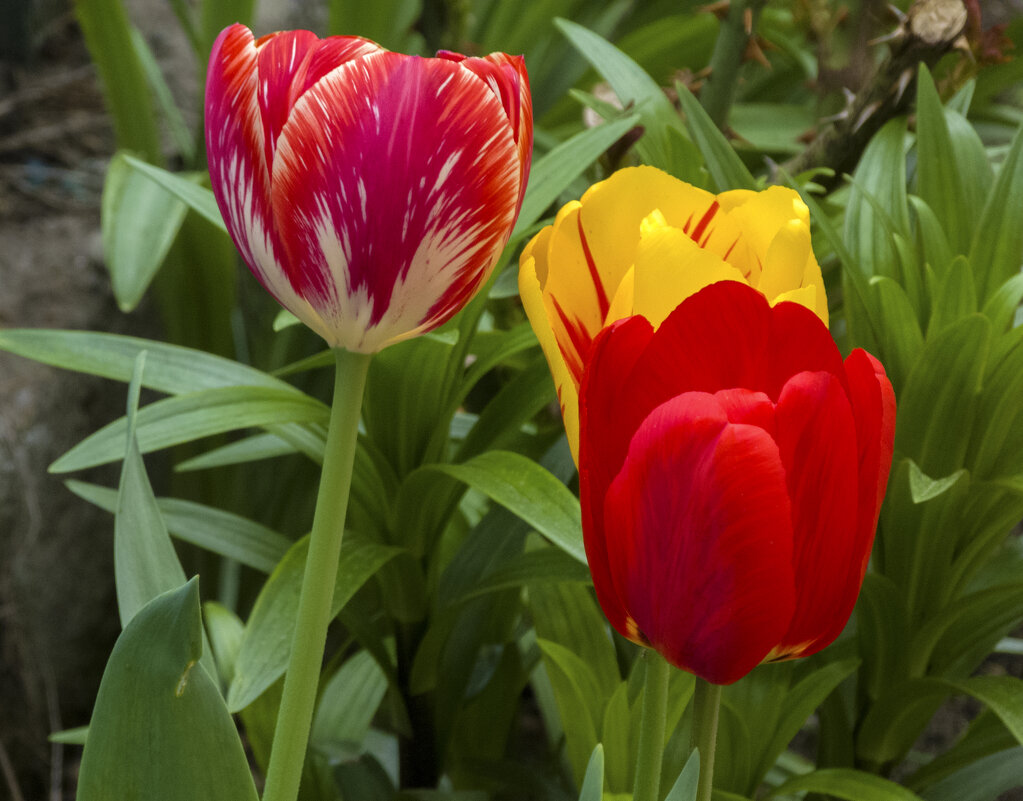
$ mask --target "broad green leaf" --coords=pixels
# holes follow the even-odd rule
[[[982,757],[966,765],[958,771],[927,788],[921,795],[926,801],[993,801],[1007,793],[1023,786],[1023,748],[1016,747]]]
[[[980,388],[989,349],[990,322],[978,313],[948,327],[927,344],[910,372],[899,398],[900,404],[895,447],[897,454],[912,458],[926,475],[939,477],[950,475],[963,466],[977,404],[977,394]]]
[[[636,146],[644,162],[668,171],[684,179],[690,176],[697,166],[683,163],[679,157],[687,145],[692,146],[685,138],[680,117],[658,84],[634,61],[604,38],[590,30],[566,19],[555,19],[555,25],[612,87],[625,108],[635,108],[639,114],[645,132]],[[674,129],[677,139],[670,134]]]
[[[906,121],[900,118],[887,122],[870,141],[856,168],[845,215],[844,238],[852,258],[861,271],[868,276],[883,275],[890,277],[897,275],[895,267],[897,256],[889,237],[878,234],[883,221],[893,232],[908,234],[909,226],[906,185],[905,151],[906,147]],[[846,269],[856,269],[847,262]]]
[[[633,743],[638,741],[638,726],[635,735],[632,731],[632,715],[629,704],[628,681],[622,681],[604,706],[602,720],[600,727],[600,740],[606,750],[605,769],[606,783],[610,792],[622,792],[633,787],[633,763],[636,757],[636,748]]]
[[[508,451],[488,451],[460,465],[444,464],[429,465],[424,468],[445,473],[481,492],[517,515],[571,556],[585,564],[586,560],[583,544],[578,500],[565,485],[534,461],[520,454]]]
[[[122,311],[129,312],[137,306],[160,267],[181,226],[187,207],[176,197],[128,165],[123,152],[115,155],[107,171],[102,198],[102,238],[105,263],[110,273],[113,292]]]
[[[194,801],[201,798],[222,801],[256,801],[257,797],[242,744],[216,685],[200,662],[203,640],[197,579],[156,597],[140,610],[120,635],[105,669],[94,710],[80,770],[77,801],[107,801],[112,798],[154,801]]]
[[[210,644],[212,648],[219,674],[221,685],[225,688],[230,685],[234,672],[234,667],[244,630],[244,623],[234,612],[216,601],[208,601],[203,604],[203,613]]]
[[[888,277],[874,276],[870,282],[875,307],[883,328],[880,356],[883,360],[888,375],[897,393],[901,390],[912,368],[918,363],[924,344],[924,339],[917,316],[905,291],[896,281]]]
[[[950,244],[956,253],[966,253],[972,229],[969,225],[969,212],[963,205],[965,190],[963,179],[959,171],[945,114],[932,78],[925,66],[920,67],[917,82],[917,193],[930,207],[948,234]]]
[[[734,189],[757,189],[757,183],[728,141],[688,89],[677,81],[675,85],[686,119],[686,124],[697,146],[700,150],[718,192]]]
[[[969,259],[977,272],[979,297],[985,301],[1008,279],[1018,273],[1023,259],[1023,227],[1019,223],[1019,209],[1023,207],[1023,126],[1017,131],[1007,155],[972,233],[972,241],[969,247]]]
[[[902,759],[922,732],[942,702],[955,691],[944,681],[932,678],[918,678],[903,682],[889,681],[880,697],[870,705],[868,712],[862,717],[856,736],[856,752],[859,759],[878,766]],[[818,790],[825,793],[831,790]]]
[[[262,386],[237,386],[205,390],[160,400],[148,405],[139,411],[137,424],[139,447],[145,453],[237,429],[266,425],[300,422],[309,423],[327,423],[330,410],[321,402],[301,393]],[[59,473],[92,467],[122,458],[125,422],[123,418],[107,425],[78,444],[51,465],[51,472]]]
[[[344,744],[350,749],[361,745],[387,689],[387,678],[372,656],[363,650],[346,660],[325,685],[320,695],[313,721],[310,742],[315,747],[326,749],[331,744]]]
[[[144,162],[129,155],[124,155],[127,164],[177,197],[193,210],[226,234],[227,229],[215,200],[212,190],[200,186],[190,179]]]
[[[175,465],[176,472],[185,472],[245,463],[287,455],[298,452],[296,446],[274,433],[261,433],[242,438],[226,445],[218,447]]]
[[[603,797],[604,773],[604,755],[602,745],[598,743],[594,748],[588,761],[579,796],[579,801],[602,801]]]
[[[118,148],[138,152],[155,163],[161,160],[160,140],[151,96],[143,67],[132,44],[131,29],[122,0],[79,0],[73,6],[89,52],[101,80],[106,105],[114,126]]]
[[[819,770],[809,774],[798,776],[771,790],[766,797],[770,798],[805,791],[827,794],[837,798],[855,801],[921,801],[920,797],[903,787],[882,777],[856,770],[839,768]]]
[[[532,165],[529,183],[512,237],[524,231],[540,219],[546,210],[576,178],[580,176],[595,160],[639,122],[639,115],[632,114],[622,118],[605,122],[597,127],[584,130],[552,149]]]
[[[194,164],[196,145],[192,134],[184,120],[158,62],[145,38],[137,28],[132,26],[130,33],[135,52],[159,111],[181,157],[185,164]]]
[[[1015,316],[1023,298],[1023,274],[1017,274],[1005,282],[992,293],[982,309],[982,313],[991,320],[993,329],[996,334],[1005,332],[1013,326]]]
[[[177,538],[239,562],[261,572],[269,574],[292,545],[290,540],[272,529],[232,513],[187,500],[170,498],[160,498],[155,500],[160,514],[170,534]],[[75,494],[107,511],[115,512],[117,504],[117,492],[109,488],[70,479],[66,485]]]
[[[977,311],[977,302],[973,271],[965,257],[959,256],[952,261],[943,278],[939,281],[934,296],[931,314],[927,329],[928,338],[931,338],[948,326]]]
[[[985,203],[989,196],[994,178],[990,157],[976,129],[963,115],[948,106],[945,110],[945,120],[947,125],[956,167],[962,183],[964,193],[958,200],[964,220],[968,226],[967,236],[974,231]]]
[[[1023,744],[1023,680],[1010,676],[978,676],[947,683],[961,692],[967,693],[988,707],[1003,723],[1019,743]]]
[[[147,355],[143,352],[137,357],[134,375],[129,385],[126,424],[119,433],[125,454],[116,500],[114,532],[114,565],[118,607],[122,627],[126,626],[141,608],[158,595],[184,585],[186,578],[155,500],[136,441],[137,405]]]
[[[131,378],[136,357],[143,350],[147,352],[146,369],[142,386],[173,395],[209,389],[241,385],[263,386],[289,390],[299,395],[299,391],[287,383],[249,366],[199,350],[128,336],[93,332],[49,329],[0,329],[0,349],[53,366],[126,382]]]
[[[301,584],[308,548],[308,535],[294,545],[280,562],[263,587],[249,617],[235,666],[235,675],[228,694],[228,708],[236,712],[248,706],[279,678],[287,668]],[[348,536],[342,547],[331,610],[332,618],[380,568],[401,551]]]
[[[741,150],[751,151],[758,156],[765,152],[776,156],[801,152],[807,146],[801,138],[818,124],[818,113],[811,104],[772,102],[741,102],[732,105],[729,112],[728,126],[735,132],[737,138],[736,147]]]
[[[921,253],[925,263],[930,266],[938,278],[942,278],[956,254],[953,253],[945,231],[932,210],[922,199],[914,195],[909,195],[909,201],[915,214],[918,249]]]
[[[674,784],[666,797],[664,801],[696,801],[699,780],[700,766],[700,757],[698,749],[694,749]]]
[[[478,581],[464,594],[454,602],[459,603],[483,595],[501,590],[518,588],[528,584],[532,586],[544,583],[564,583],[588,584],[591,580],[589,569],[565,552],[554,548],[542,547],[513,557]]]
[[[557,643],[538,639],[538,644],[544,656],[544,660],[554,688],[566,737],[566,751],[577,781],[581,780],[584,775],[588,758],[597,744],[597,733],[606,698],[600,690],[600,685],[590,666],[584,660],[567,648]]]

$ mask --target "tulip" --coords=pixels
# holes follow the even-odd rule
[[[825,325],[813,312],[793,301],[774,305],[749,285],[728,281],[710,285],[682,302],[656,329],[647,318],[635,316],[616,322],[596,336],[581,387],[580,489],[585,547],[598,599],[612,625],[627,638],[660,652],[668,662],[718,685],[735,682],[761,662],[809,656],[835,640],[850,616],[866,569],[892,457],[895,413],[894,393],[879,361],[857,349],[843,361]]]
[[[553,375],[572,452],[578,458],[578,391],[592,342],[604,326],[638,313],[657,326],[681,301],[708,284],[722,280],[744,282],[758,289],[772,304],[790,299],[809,308],[827,324],[827,302],[820,268],[811,249],[808,209],[793,190],[776,186],[761,192],[737,190],[715,195],[681,181],[651,166],[624,169],[590,188],[581,199],[563,206],[553,225],[545,228],[527,245],[520,259],[519,287],[523,305],[540,342]]]
[[[308,31],[279,32],[255,40],[249,29],[237,24],[223,30],[212,49],[206,89],[206,137],[212,188],[230,234],[253,274],[280,303],[333,346],[367,354],[437,327],[456,313],[486,281],[510,235],[527,183],[532,145],[532,110],[524,59],[497,53],[478,59],[445,52],[431,59],[392,53],[358,36],[320,39]]]

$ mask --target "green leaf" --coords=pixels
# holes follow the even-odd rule
[[[868,798],[872,801],[921,801],[920,797],[903,787],[893,782],[875,775],[851,769],[833,768],[820,770],[792,778],[769,792],[766,797],[770,798],[806,791],[826,794],[850,801],[863,801]]]
[[[156,597],[138,612],[119,637],[105,670],[94,709],[79,775],[77,801],[144,798],[148,801],[193,801],[198,798],[228,801],[256,801],[257,797],[241,741],[215,684],[199,662],[203,648],[197,579]]]
[[[310,743],[321,750],[329,748],[330,744],[342,745],[350,750],[361,745],[367,734],[374,717],[387,689],[387,678],[373,657],[367,651],[363,650],[346,660],[325,685],[320,695],[313,722]]]
[[[0,349],[53,366],[126,382],[131,378],[136,358],[141,351],[147,351],[146,369],[142,386],[169,394],[182,394],[201,390],[239,385],[267,386],[303,394],[289,384],[252,367],[199,350],[135,337],[104,333],[48,329],[0,329]]]
[[[594,161],[638,123],[639,115],[633,114],[582,131],[551,150],[532,165],[528,186],[512,237],[523,232],[535,223],[568,186],[586,170]]]
[[[125,154],[124,158],[127,164],[177,197],[198,214],[226,234],[227,230],[212,191],[199,185],[190,179],[147,163],[129,155]]]
[[[151,488],[136,440],[136,412],[146,355],[144,351],[137,357],[134,375],[129,385],[126,424],[118,434],[124,442],[125,455],[116,502],[114,532],[114,563],[118,608],[122,627],[126,625],[144,605],[160,594],[185,584],[185,575],[172,544]]]
[[[235,514],[191,501],[171,498],[160,498],[155,500],[160,514],[170,534],[179,539],[234,560],[261,572],[269,574],[292,545],[289,539],[269,528]],[[75,480],[68,480],[67,487],[80,497],[107,511],[114,512],[117,506],[117,492],[108,488]]]
[[[360,0],[329,0],[328,31],[333,35],[356,35],[368,38],[388,49],[400,52],[409,52],[407,47],[410,31],[422,12],[422,0],[383,0],[379,2],[367,3]]]
[[[548,547],[543,547],[514,556],[473,584],[473,586],[451,603],[460,603],[490,593],[531,585],[565,583],[588,584],[591,580],[588,568],[563,551]]]
[[[920,198],[914,195],[909,195],[909,201],[916,215],[916,224],[918,247],[922,253],[925,263],[930,266],[938,278],[942,278],[945,274],[955,255],[950,247],[946,233],[931,208]]]
[[[145,38],[133,25],[130,32],[135,52],[153,96],[180,155],[185,164],[193,164],[195,160],[195,152],[196,146],[191,133],[176,103],[159,65]]]
[[[682,109],[686,116],[685,122],[704,159],[718,193],[733,189],[757,189],[757,183],[731,145],[692,94],[683,84],[676,82],[675,86],[681,103]]]
[[[586,560],[582,537],[579,502],[566,486],[536,462],[520,454],[508,451],[488,451],[460,465],[444,464],[427,465],[423,469],[433,470],[445,473],[481,492],[514,513],[571,556],[585,564]]]
[[[919,321],[908,296],[900,284],[888,277],[874,276],[870,282],[876,312],[881,322],[883,333],[881,341],[881,356],[890,379],[897,392],[902,388],[913,366],[918,363],[924,340]]]
[[[230,431],[248,427],[296,422],[326,423],[330,412],[322,402],[294,391],[265,387],[237,386],[201,391],[159,400],[143,408],[138,415],[138,437],[141,450],[145,453]],[[107,425],[78,444],[51,465],[50,472],[61,473],[95,466],[122,458],[124,452],[122,443],[126,424],[124,417]]]
[[[665,799],[665,801],[696,801],[699,780],[700,766],[700,757],[698,749],[694,749],[692,753],[686,762],[684,767]]]
[[[930,786],[923,794],[925,801],[991,801],[1023,786],[1023,748],[1016,747],[982,757],[968,764],[956,772]]]
[[[587,765],[579,796],[579,801],[602,801],[603,795],[604,773],[604,755],[602,745],[598,743],[594,748]]]
[[[1023,227],[1019,223],[1018,209],[1023,208],[1023,126],[1016,134],[975,227],[969,249],[969,259],[977,272],[979,297],[985,301],[1008,279],[1018,273],[1023,259]]]
[[[948,125],[940,99],[929,71],[921,64],[917,81],[917,193],[931,208],[947,233],[950,243],[955,253],[965,253],[969,245],[969,238],[972,228],[968,226],[969,212],[963,206],[965,187],[957,165]]]
[[[280,562],[260,592],[247,623],[235,667],[235,675],[228,694],[228,708],[235,713],[252,703],[285,672],[289,657],[301,583],[308,549],[308,535],[294,545]],[[331,610],[332,618],[378,570],[401,551],[348,536],[342,547]]]
[[[920,504],[939,496],[949,490],[962,478],[967,475],[967,471],[959,470],[952,474],[938,479],[932,478],[923,473],[915,462],[909,459],[909,483],[912,500],[914,504]]]
[[[982,309],[982,313],[990,319],[994,333],[1004,333],[1013,327],[1014,319],[1023,297],[1023,274],[1017,274],[1005,282],[992,293]]]
[[[233,678],[235,662],[244,630],[244,623],[234,612],[221,604],[213,601],[208,601],[203,604],[203,611],[209,640],[218,670],[221,685],[226,688]]]
[[[879,236],[879,227],[889,226],[894,233],[909,234],[909,227],[906,182],[906,122],[902,117],[885,124],[869,142],[857,166],[846,209],[844,235],[851,257],[862,272],[868,276],[881,275],[893,277],[898,274],[896,268],[897,254],[888,236]],[[846,264],[847,269],[855,269],[852,265]]]
[[[957,681],[949,681],[948,684],[961,692],[967,693],[985,705],[998,717],[1019,743],[1023,744],[1023,680],[1010,676],[978,676]]]
[[[159,269],[179,230],[187,209],[179,199],[126,164],[125,153],[120,152],[111,160],[104,184],[101,219],[104,260],[110,273],[113,292],[122,311],[129,312],[136,307]]]
[[[963,467],[977,405],[977,399],[989,351],[990,322],[978,313],[947,327],[927,344],[910,372],[899,398],[900,407],[896,430],[895,452],[913,459],[924,473],[931,476],[948,476]]]
[[[537,642],[544,656],[544,661],[553,684],[566,737],[566,751],[577,780],[584,776],[588,756],[597,745],[597,733],[606,698],[601,691],[598,680],[590,666],[579,656],[560,644],[538,638]]]
[[[971,266],[965,257],[959,256],[950,263],[934,294],[934,300],[927,331],[928,338],[932,338],[938,332],[969,315],[977,312],[977,300],[974,285],[974,275]]]
[[[262,433],[246,437],[216,448],[177,464],[174,469],[178,472],[185,472],[245,463],[287,455],[298,452],[296,446],[276,434]]]
[[[611,86],[624,106],[639,113],[645,133],[637,144],[637,149],[645,163],[664,169],[684,179],[695,170],[695,164],[683,164],[679,156],[689,142],[685,138],[680,117],[659,85],[634,61],[604,38],[582,26],[568,20],[560,18],[555,20],[555,25],[578,51]],[[670,134],[672,130],[681,138],[677,139]]]
[[[119,149],[127,149],[144,154],[146,159],[157,162],[162,158],[159,137],[152,100],[144,71],[132,42],[131,29],[122,0],[79,0],[74,7],[90,55],[100,77],[107,109],[112,119]]]

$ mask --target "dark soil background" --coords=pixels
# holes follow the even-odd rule
[[[48,733],[87,724],[104,665],[119,630],[113,589],[111,517],[74,497],[46,466],[80,439],[123,412],[124,385],[53,369],[0,352],[0,800],[73,799],[79,748],[48,743]],[[146,306],[129,316],[119,312],[111,297],[99,243],[99,207],[103,176],[115,144],[96,79],[68,0],[0,0],[0,326],[86,329],[159,336],[159,324]],[[128,0],[130,18],[142,28],[183,108],[197,110],[195,67],[172,12],[165,0]],[[974,705],[962,701],[950,706],[919,744],[937,749],[947,746],[977,711]],[[262,0],[263,30],[309,23],[311,3]],[[115,486],[117,471],[110,467],[82,477]],[[1023,674],[1020,658],[992,663],[991,670]],[[1006,801],[1023,799],[1021,792],[1002,796]]]

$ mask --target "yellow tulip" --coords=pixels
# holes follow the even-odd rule
[[[560,210],[553,224],[541,230],[525,248],[520,259],[519,288],[524,307],[543,349],[553,375],[573,456],[577,459],[579,434],[578,391],[593,339],[607,325],[638,313],[657,327],[677,305],[703,287],[722,280],[741,281],[759,290],[772,305],[789,300],[809,308],[827,325],[827,303],[821,271],[811,247],[808,209],[794,190],[776,186],[760,192],[738,189],[717,195],[687,184],[654,167],[643,166],[621,170],[590,188],[579,201],[570,202]]]

